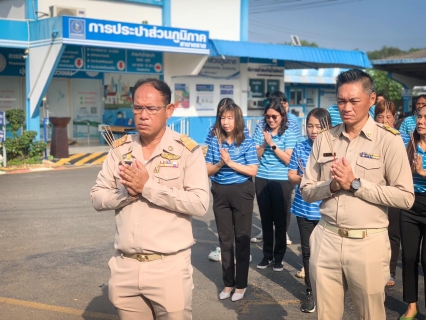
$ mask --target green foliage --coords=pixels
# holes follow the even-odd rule
[[[308,47],[318,47],[316,48],[320,47],[314,42],[310,42],[306,40],[300,40],[301,46]],[[292,42],[283,42],[285,43],[281,43],[287,45],[292,45]]]
[[[25,121],[25,114],[24,110],[20,109],[10,109],[6,111],[6,118],[9,123],[11,126],[11,130],[14,137],[17,138],[17,132],[23,125]]]
[[[387,73],[388,72],[377,70],[370,69],[366,72],[374,79],[374,88],[376,93],[384,95],[386,99],[391,100],[398,100],[402,99],[402,85],[392,79],[388,78]]]
[[[42,141],[37,141],[32,143],[30,152],[29,153],[30,157],[35,157],[39,158],[43,156],[42,155],[45,149],[46,149],[47,143],[46,143]]]
[[[421,50],[423,49],[417,48],[412,48],[407,51],[405,51],[395,47],[389,47],[383,46],[380,50],[370,51],[371,52],[366,52],[369,59],[372,60],[384,59],[388,57],[400,55],[417,51]]]
[[[10,139],[6,139],[5,144],[8,162],[8,165],[29,164],[41,163],[42,158],[42,154],[47,144],[44,142],[38,141],[34,141],[38,133],[34,131],[24,131],[20,138],[17,133],[18,131],[23,125],[25,121],[25,112],[21,109],[10,109],[6,111],[6,118],[10,124],[12,133],[14,137]]]

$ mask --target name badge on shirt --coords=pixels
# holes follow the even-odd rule
[[[323,153],[323,157],[331,157],[336,156],[336,153]]]
[[[368,158],[378,160],[380,159],[380,155],[379,154],[375,154],[363,152],[361,152],[360,155],[360,157]]]

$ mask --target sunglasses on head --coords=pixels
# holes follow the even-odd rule
[[[276,115],[265,115],[267,114],[264,115],[267,120],[269,120],[271,117],[274,121],[275,120],[279,117]]]

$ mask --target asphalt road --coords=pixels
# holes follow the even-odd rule
[[[0,175],[0,319],[39,320],[66,319],[118,319],[114,308],[108,300],[107,285],[109,274],[107,262],[114,252],[113,243],[115,229],[113,211],[98,213],[92,208],[89,193],[100,167],[93,166],[84,168],[22,174]],[[295,219],[292,220],[289,234],[294,243],[288,247],[285,259],[285,269],[281,272],[275,272],[270,268],[263,270],[256,269],[256,263],[262,259],[261,244],[252,244],[253,261],[249,273],[249,286],[244,300],[234,303],[229,300],[220,301],[217,296],[222,288],[220,263],[208,261],[207,255],[218,243],[213,213],[211,207],[205,217],[193,219],[194,235],[197,242],[192,251],[194,270],[193,318],[197,320],[236,319],[242,320],[261,319],[316,319],[316,314],[304,314],[299,311],[299,302],[304,296],[304,282],[293,275],[301,266],[300,240]],[[401,272],[399,260],[396,287],[386,290],[387,295],[386,304],[388,319],[397,319],[406,308],[402,300]],[[425,319],[423,280],[420,276],[420,313],[418,319]],[[346,300],[345,320],[356,319],[349,295]],[[260,222],[256,203],[252,235],[259,233]]]

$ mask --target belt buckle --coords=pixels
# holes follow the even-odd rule
[[[339,228],[338,231],[339,236],[347,238],[349,233],[348,234],[349,230],[344,228]]]
[[[136,256],[136,260],[138,260],[140,262],[144,262],[149,261],[149,259],[147,255],[137,254]]]

